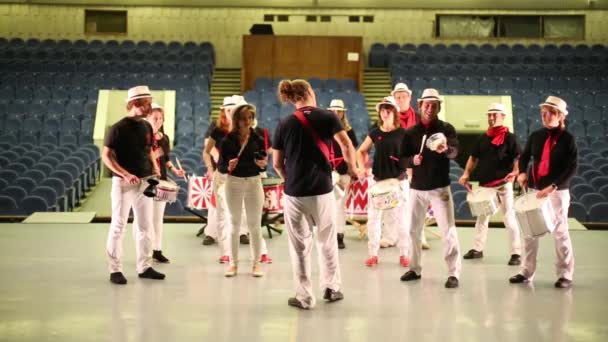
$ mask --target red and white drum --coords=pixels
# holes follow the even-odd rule
[[[156,195],[153,199],[157,201],[162,201],[170,203],[174,203],[177,199],[178,194],[179,190],[179,186],[171,180],[159,180],[159,184],[156,187]]]
[[[367,218],[368,194],[369,178],[365,178],[355,181],[351,181],[347,192],[346,207],[346,215],[350,218]]]
[[[190,177],[188,184],[188,201],[187,206],[193,209],[208,209],[211,207],[216,207],[216,203],[215,196],[213,190],[213,182],[209,178],[205,176],[206,177]]]
[[[276,179],[264,178],[263,181],[264,198],[263,211],[271,213],[283,213],[284,203],[284,183],[282,183],[280,179]]]

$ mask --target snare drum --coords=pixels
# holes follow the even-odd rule
[[[282,183],[281,179],[271,178],[267,178],[262,180],[263,185],[264,197],[263,210],[264,212],[275,213],[279,214],[283,213],[284,205],[284,183]]]
[[[174,182],[170,180],[159,180],[159,184],[156,187],[156,195],[153,199],[157,201],[162,201],[172,203],[176,201],[179,190],[179,186]]]
[[[519,197],[514,201],[514,210],[517,221],[524,235],[528,237],[539,237],[547,233],[552,233],[555,228],[555,216],[553,208],[548,197],[540,198],[536,198],[536,192],[529,192]]]
[[[205,209],[216,208],[215,196],[213,190],[213,182],[209,178],[205,176],[206,177],[190,177],[188,184],[188,203],[187,205],[189,208],[202,210]]]
[[[366,177],[358,180],[350,182],[347,193],[346,205],[346,213],[350,219],[360,219],[367,218],[368,196],[368,190],[369,178]]]
[[[436,133],[432,135],[426,140],[426,147],[432,151],[436,151],[436,150],[439,145],[447,142],[447,139],[443,133]]]
[[[469,205],[472,215],[477,217],[480,216],[492,216],[498,211],[499,207],[498,197],[497,190],[493,188],[484,187],[480,187],[467,194],[466,199]]]
[[[401,205],[403,200],[402,190],[398,179],[390,178],[377,182],[370,188],[369,193],[373,207],[380,210],[386,210],[395,208]]]

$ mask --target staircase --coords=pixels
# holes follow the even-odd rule
[[[219,68],[214,71],[210,92],[212,118],[217,116],[219,106],[223,103],[223,98],[227,96],[237,95],[241,94],[241,68],[225,68],[221,69]]]
[[[392,82],[390,73],[387,68],[364,68],[363,92],[366,102],[366,106],[370,116],[370,122],[375,122],[377,119],[377,115],[375,105],[383,98],[390,95]]]

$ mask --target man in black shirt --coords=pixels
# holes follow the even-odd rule
[[[283,80],[279,85],[279,92],[282,102],[292,102],[297,109],[296,113],[283,118],[277,127],[273,144],[273,165],[279,176],[285,180],[285,193],[284,216],[288,234],[293,273],[296,286],[296,296],[288,299],[288,305],[307,310],[315,305],[315,298],[312,290],[310,257],[313,239],[313,227],[316,226],[316,237],[319,256],[321,286],[324,290],[324,299],[331,302],[343,299],[343,295],[340,291],[341,284],[336,235],[335,210],[335,201],[331,176],[332,168],[329,161],[329,148],[334,138],[339,142],[350,175],[356,178],[354,148],[336,115],[326,110],[317,108],[315,95],[309,83],[302,80]]]
[[[517,161],[520,151],[515,135],[509,131],[507,127],[503,126],[505,115],[505,106],[500,103],[492,103],[489,107],[487,113],[489,127],[486,133],[479,137],[468,160],[463,174],[459,180],[460,184],[467,186],[472,171],[476,168],[480,186],[496,190],[501,211],[503,215],[503,220],[509,236],[511,257],[507,265],[520,265],[521,244],[520,233],[513,208],[513,182],[518,173],[518,165]],[[474,259],[483,257],[483,249],[486,244],[490,215],[482,215],[477,218],[475,228],[474,247],[463,256],[464,259]]]
[[[424,227],[424,222],[428,205],[432,205],[434,216],[443,235],[444,247],[444,258],[448,265],[448,278],[444,287],[451,288],[458,287],[461,268],[460,250],[455,223],[453,203],[450,189],[449,166],[449,160],[455,158],[458,152],[458,141],[454,127],[448,123],[438,119],[442,102],[436,89],[425,89],[421,97],[418,101],[418,105],[421,116],[421,122],[409,129],[406,133],[401,150],[401,158],[407,158],[408,167],[412,167],[412,177],[410,194],[406,214],[409,220],[408,224],[412,245],[410,270],[401,277],[401,281],[409,281],[421,279],[421,233]]]
[[[131,208],[138,223],[133,225],[135,233],[137,263],[136,267],[140,278],[159,279],[164,279],[165,275],[156,271],[151,267],[152,259],[152,242],[151,238],[152,220],[152,199],[144,196],[143,192],[147,185],[144,179],[154,175],[161,176],[152,151],[153,139],[153,130],[150,124],[143,119],[151,110],[152,97],[148,86],[137,86],[128,90],[127,107],[127,116],[116,123],[111,127],[105,139],[102,155],[103,163],[113,172],[111,197],[112,203],[112,217],[106,247],[106,253],[109,260],[110,281],[115,284],[125,285],[127,281],[122,272],[122,242]]]

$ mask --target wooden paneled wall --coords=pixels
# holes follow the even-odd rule
[[[322,79],[334,78],[339,79],[354,79],[360,88],[362,79],[363,49],[361,37],[315,36],[279,36],[257,35],[245,35],[243,39],[241,88],[243,92],[254,88],[256,79],[260,77],[276,78],[280,77],[293,78],[297,77],[306,78],[316,77]],[[359,53],[359,61],[347,61],[347,53]]]

